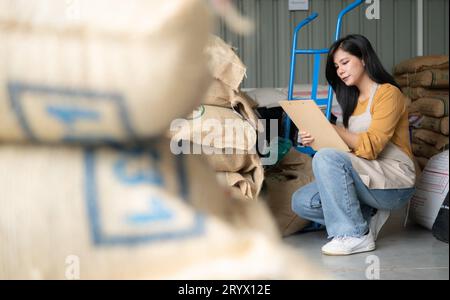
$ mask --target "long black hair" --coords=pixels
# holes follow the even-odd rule
[[[356,34],[352,34],[340,39],[333,44],[330,48],[327,60],[326,71],[326,77],[329,84],[331,85],[337,96],[337,99],[343,111],[343,116],[344,126],[348,129],[349,120],[356,108],[360,94],[359,89],[355,86],[347,86],[339,77],[335,66],[334,57],[337,50],[341,49],[361,59],[365,62],[365,68],[370,79],[379,84],[383,84],[388,83],[393,85],[400,89],[399,85],[395,81],[392,75],[389,74],[384,68],[373,48],[369,40],[364,36]]]

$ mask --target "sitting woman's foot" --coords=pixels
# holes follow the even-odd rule
[[[322,253],[326,255],[335,256],[341,256],[354,254],[359,253],[372,251],[376,249],[374,237],[370,229],[369,233],[361,237],[336,237],[331,241],[322,247]]]

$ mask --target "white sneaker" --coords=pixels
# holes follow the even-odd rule
[[[369,233],[367,235],[360,237],[339,237],[335,238],[324,246],[322,248],[322,253],[326,255],[337,256],[341,256],[354,254],[358,253],[367,252],[375,250],[375,243],[372,232],[369,229]]]
[[[369,226],[371,231],[373,235],[374,241],[376,241],[379,233],[382,227],[386,222],[390,215],[390,211],[386,210],[378,210],[376,214],[371,218]]]

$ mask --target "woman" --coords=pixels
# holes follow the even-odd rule
[[[335,129],[353,152],[347,153],[332,149],[323,149],[316,154],[313,160],[313,171],[317,181],[298,190],[293,196],[293,210],[301,217],[326,226],[331,241],[322,248],[322,252],[327,255],[347,255],[374,250],[377,234],[389,215],[390,210],[401,208],[413,196],[416,176],[409,136],[409,126],[406,99],[391,75],[385,70],[368,40],[360,35],[349,35],[333,44],[330,49],[326,69],[326,77],[335,92],[343,113]],[[315,138],[306,132],[300,132],[299,136],[304,146],[310,146]],[[378,212],[372,217],[374,211]]]

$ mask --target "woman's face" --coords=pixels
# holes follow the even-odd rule
[[[336,69],[337,74],[342,81],[348,86],[354,86],[358,84],[362,78],[365,73],[365,65],[363,61],[357,57],[339,48],[336,52],[334,56],[334,61]]]

